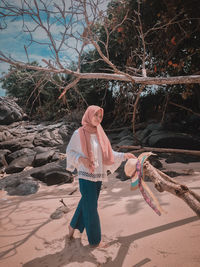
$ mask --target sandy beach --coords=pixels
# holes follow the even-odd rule
[[[52,267],[67,266],[72,267],[79,266],[90,267],[94,266],[133,267],[200,267],[200,220],[192,210],[181,200],[167,192],[160,193],[155,190],[151,182],[146,182],[155,194],[166,213],[159,216],[146,204],[139,190],[130,191],[130,180],[121,182],[115,175],[109,175],[109,181],[103,184],[99,202],[99,210],[102,232],[102,240],[109,245],[105,248],[90,248],[85,232],[81,235],[75,231],[75,238],[70,242],[68,238],[68,225],[80,197],[77,180],[72,184],[66,184],[58,186],[47,186],[42,183],[39,190],[35,195],[23,196],[8,196],[3,190],[0,193],[0,267]],[[200,162],[187,164],[175,163],[166,165],[167,169],[183,173],[174,179],[186,185],[200,195]],[[51,219],[50,215],[62,206],[61,200],[62,198],[70,210],[59,219]],[[194,169],[192,175],[183,175],[190,169]]]

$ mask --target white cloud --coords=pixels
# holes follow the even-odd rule
[[[2,62],[0,62],[0,79],[4,74],[2,73],[7,73],[8,72],[9,64]],[[2,84],[0,81],[0,96],[5,96],[5,90],[2,89]]]
[[[0,62],[0,74],[1,76],[3,72],[7,73],[9,66],[9,64],[4,62]]]
[[[47,61],[47,58],[43,56],[36,54],[31,54],[30,53],[29,58],[31,62],[33,61],[37,61],[40,65],[44,66],[45,64],[42,60],[42,59],[46,59]]]
[[[21,32],[22,26],[22,20],[17,20],[8,24],[8,28],[0,32],[0,50],[8,55],[9,54],[15,59],[20,61],[27,62],[27,59],[24,48],[24,44],[28,45],[29,34]],[[61,61],[67,66],[71,60],[76,61],[78,54],[74,49],[80,50],[82,43],[71,37],[66,40],[67,45],[63,45],[60,53],[59,53]],[[28,52],[30,61],[36,60],[40,65],[44,64],[42,61],[43,57],[48,60],[51,55],[48,45],[47,46],[34,43],[28,47]],[[43,43],[50,43],[46,31],[40,27],[35,29],[36,24],[32,21],[27,21],[27,17],[25,23],[30,30],[36,29],[32,34],[34,40]],[[51,34],[55,37],[55,41],[57,48],[60,44],[61,38],[63,36],[59,34],[64,32],[64,28],[62,24],[58,25],[57,23],[53,23],[51,27]],[[84,24],[79,21],[73,25],[72,29],[73,33],[77,36],[82,33],[84,28]],[[105,10],[108,2],[107,0],[105,1],[101,1],[99,8]],[[55,2],[58,6],[62,7],[62,0],[46,0],[49,2]],[[72,5],[74,0],[64,0],[68,9]],[[0,70],[6,71],[6,64],[1,62]],[[88,45],[83,49],[86,51],[93,49],[93,45]],[[8,0],[12,3],[19,5],[20,0]],[[30,1],[33,5],[33,1]],[[39,0],[37,2],[41,4]],[[53,7],[55,12],[55,6]],[[66,46],[69,45],[70,47]]]

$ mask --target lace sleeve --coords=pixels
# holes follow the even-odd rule
[[[119,152],[113,151],[114,159],[114,164],[108,167],[108,171],[109,169],[111,173],[115,173],[113,172],[118,169],[122,162],[126,160],[124,156],[124,153],[123,152]]]
[[[78,130],[76,130],[73,134],[70,140],[66,149],[66,170],[73,172],[78,166],[79,162],[78,161],[79,157],[82,156],[81,149],[80,139],[79,137]]]

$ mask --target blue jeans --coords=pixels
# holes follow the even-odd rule
[[[101,239],[101,230],[99,217],[97,207],[98,209],[98,200],[102,182],[98,181],[99,182],[93,182],[88,180],[80,179],[79,178],[79,183],[80,191],[82,196],[77,207],[73,217],[71,221],[70,226],[75,229],[77,229],[82,233],[85,227],[87,233],[88,241],[90,245],[97,245],[100,243]]]

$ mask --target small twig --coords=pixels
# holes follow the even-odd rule
[[[67,206],[64,202],[62,198],[60,201],[66,208]]]
[[[176,106],[180,108],[188,111],[198,116],[200,116],[200,114],[195,112],[190,109],[178,104],[174,103],[170,101],[169,104]]]
[[[77,191],[77,188],[75,189],[71,192],[68,194],[71,195]]]
[[[164,121],[164,118],[166,113],[167,107],[169,100],[169,94],[167,94],[166,97],[164,106],[163,111],[162,119],[161,120],[161,125]]]

